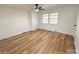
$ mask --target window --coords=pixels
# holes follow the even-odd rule
[[[48,23],[53,24],[57,24],[58,20],[58,13],[53,13],[49,14],[50,16],[50,22]]]
[[[43,23],[48,23],[48,14],[44,14],[43,17]]]
[[[43,16],[43,23],[44,23],[57,24],[58,22],[58,13],[56,11],[55,13],[45,14]]]

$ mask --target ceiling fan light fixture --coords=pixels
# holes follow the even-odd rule
[[[40,11],[37,9],[35,9],[35,11]]]

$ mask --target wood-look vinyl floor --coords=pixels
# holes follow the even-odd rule
[[[11,37],[3,40],[0,40],[0,54],[55,54],[53,53],[57,54],[55,53],[60,54],[68,54],[69,53],[70,54],[75,53],[75,49],[74,40],[73,36],[61,33],[49,31],[41,29],[37,29],[37,30],[26,32],[22,34],[14,36],[15,37]]]

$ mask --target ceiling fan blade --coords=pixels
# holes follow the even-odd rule
[[[44,9],[39,9],[42,10],[46,10]]]
[[[39,10],[45,10],[41,8],[43,7],[39,7]]]

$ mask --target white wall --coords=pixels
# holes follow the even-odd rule
[[[39,21],[38,20],[39,24],[39,28],[47,29],[52,31],[56,30],[56,31],[68,34],[73,35],[74,35],[75,29],[76,28],[72,25],[75,25],[76,21],[75,22],[76,18],[75,20],[76,16],[75,6],[74,8],[74,6],[67,6],[69,7],[64,7],[56,9],[49,10],[44,12],[40,12],[39,15],[39,19],[38,17]],[[42,21],[42,14],[48,13],[52,13],[50,12],[58,12],[59,16],[58,17],[58,24],[54,25],[55,24],[43,24]]]
[[[8,8],[4,7],[0,7],[0,40],[11,36],[19,34],[23,32],[25,32],[31,30],[31,15],[28,11],[24,11],[16,9]]]
[[[77,20],[76,24],[77,22],[76,30],[75,35],[76,33],[75,37],[75,41],[76,53],[79,53],[79,11],[77,11]]]
[[[34,30],[38,28],[38,17],[37,12],[32,12],[32,30]]]

